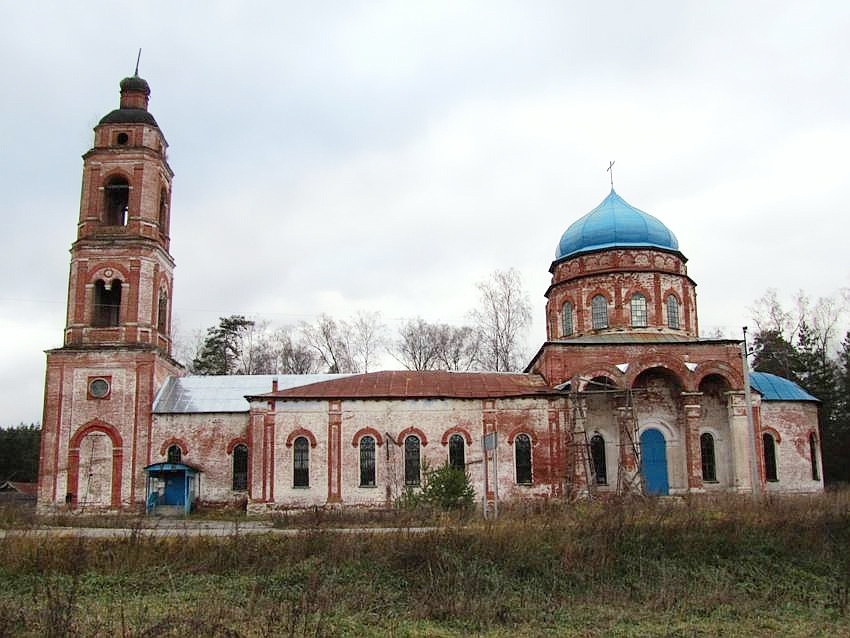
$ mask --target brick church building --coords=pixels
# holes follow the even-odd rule
[[[448,463],[466,470],[481,500],[562,499],[602,493],[817,492],[822,490],[816,399],[786,379],[745,370],[739,340],[700,338],[695,288],[674,234],[654,217],[626,203],[613,189],[600,205],[570,225],[558,242],[546,296],[547,338],[523,373],[420,371],[386,371],[355,375],[189,376],[172,357],[171,320],[174,270],[169,231],[172,172],[166,160],[166,139],[148,108],[148,82],[136,76],[122,80],[120,106],[103,117],[94,130],[94,146],[85,154],[77,238],[72,245],[64,346],[48,351],[38,497],[39,509],[132,509],[246,503],[250,511],[328,505],[386,507],[407,489],[421,486],[424,467]]]

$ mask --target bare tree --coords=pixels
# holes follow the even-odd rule
[[[275,330],[271,337],[276,364],[274,372],[284,374],[311,374],[320,371],[320,359],[314,349],[299,335],[294,335],[291,327],[286,326]]]
[[[524,352],[524,336],[531,322],[531,306],[528,296],[523,287],[519,273],[514,268],[504,271],[498,270],[493,272],[488,280],[477,283],[480,295],[478,307],[470,313],[480,339],[479,359],[483,368],[495,371],[515,371],[521,369]]]
[[[420,317],[413,319],[408,319],[399,329],[399,339],[392,344],[391,355],[409,370],[428,370],[440,368],[441,358],[442,336],[438,325],[429,323]]]
[[[452,326],[442,323],[439,327],[439,345],[438,356],[441,368],[453,371],[467,371],[475,369],[479,363],[480,335],[478,331],[468,326]]]
[[[351,355],[348,343],[344,338],[345,334],[345,326],[341,327],[339,323],[330,316],[323,314],[312,324],[301,323],[301,332],[306,343],[315,350],[326,370],[331,373],[356,372],[355,365]]]
[[[348,339],[350,344],[348,349],[357,369],[367,373],[374,364],[375,358],[386,342],[386,328],[381,319],[380,312],[361,312],[357,313],[350,327],[344,322],[339,322],[349,335]]]

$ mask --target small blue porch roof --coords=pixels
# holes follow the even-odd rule
[[[763,401],[807,401],[820,402],[817,398],[807,392],[797,384],[785,378],[773,374],[762,372],[750,372],[750,383],[751,387],[761,394]]]
[[[143,468],[147,472],[151,473],[172,472],[185,472],[189,474],[196,474],[201,471],[199,469],[189,465],[181,463],[169,463],[165,462],[163,463],[157,463],[149,465]]]

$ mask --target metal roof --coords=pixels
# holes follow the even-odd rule
[[[797,384],[785,378],[773,374],[761,372],[750,372],[750,386],[762,395],[762,401],[819,401],[817,398],[807,392]]]
[[[678,241],[673,233],[657,218],[628,204],[612,189],[608,196],[594,209],[569,226],[562,236],[557,247],[555,260],[559,260],[582,253],[614,247],[656,247],[666,250],[679,251]]]
[[[321,399],[325,398],[356,399],[396,398],[410,399],[421,398],[492,398],[529,396],[551,394],[555,391],[547,386],[543,378],[535,374],[485,372],[415,371],[385,371],[355,375],[311,385],[304,385],[262,395],[263,398],[302,398]]]
[[[249,406],[246,396],[271,392],[273,379],[277,379],[279,390],[346,376],[329,374],[285,375],[236,375],[169,377],[156,396],[153,406],[153,412],[157,414],[182,413],[229,413],[248,412]]]

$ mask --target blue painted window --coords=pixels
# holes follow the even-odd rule
[[[243,491],[247,490],[248,484],[248,450],[247,446],[243,444],[239,444],[234,447],[232,455],[232,489],[235,491]]]
[[[365,436],[360,439],[359,449],[360,455],[360,487],[372,487],[376,485],[375,453],[375,439],[370,436]]]
[[[519,484],[524,484],[528,485],[532,484],[532,466],[531,443],[530,437],[526,434],[519,434],[515,439],[514,448],[515,446],[515,460],[516,482]]]
[[[568,301],[563,304],[562,309],[562,336],[568,336],[572,334],[574,329],[573,326],[573,307],[572,303]]]
[[[299,437],[295,439],[293,446],[293,483],[294,487],[309,487],[309,441],[304,437]]]
[[[639,293],[632,295],[630,302],[631,322],[631,327],[647,327],[647,308],[646,297]]]
[[[404,450],[405,454],[404,459],[405,486],[416,486],[420,485],[420,441],[418,437],[414,436],[407,436],[404,442]]]
[[[602,295],[597,295],[592,298],[591,304],[592,314],[592,329],[602,329],[608,327],[608,300]]]

